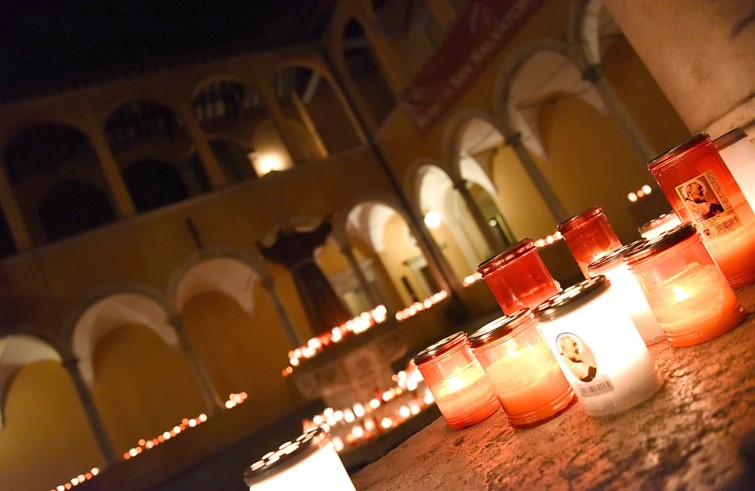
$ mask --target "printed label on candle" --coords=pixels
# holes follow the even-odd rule
[[[742,226],[742,222],[720,187],[712,172],[707,172],[685,182],[675,188],[684,205],[691,214],[699,231],[707,237],[715,237],[726,234],[735,230]]]
[[[592,351],[582,338],[572,333],[562,333],[556,338],[559,353],[564,363],[575,377],[584,382],[591,382],[595,377],[597,373],[597,364]]]
[[[581,397],[590,397],[599,395],[613,391],[615,388],[610,379],[606,376],[602,376],[597,379],[592,383],[588,385],[578,387],[579,392]]]

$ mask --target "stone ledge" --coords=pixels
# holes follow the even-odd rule
[[[595,418],[585,415],[577,403],[561,416],[535,428],[514,431],[501,410],[478,425],[459,431],[449,430],[443,418],[439,418],[382,458],[353,475],[352,480],[358,490],[389,490],[568,489],[755,489],[755,316],[750,315],[744,323],[731,332],[704,344],[687,348],[672,348],[666,342],[650,347],[651,353],[666,375],[666,383],[659,393],[641,405],[614,416]],[[755,284],[737,291],[737,295],[748,312],[755,312]]]

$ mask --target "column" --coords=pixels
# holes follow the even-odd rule
[[[210,415],[217,413],[219,408],[224,407],[224,402],[219,397],[204,367],[198,359],[195,351],[187,334],[182,320],[180,316],[174,316],[170,322],[177,335],[182,350],[186,356],[189,362],[196,381],[197,381],[201,395]]]
[[[755,57],[752,52],[755,45],[755,26],[753,22],[753,5],[751,0],[720,0],[714,1],[680,0],[661,2],[654,0],[603,0],[604,5],[691,132],[707,131],[713,139],[738,126],[745,127],[755,124]]]
[[[636,126],[633,119],[628,111],[603,75],[602,65],[596,64],[588,67],[583,73],[583,78],[588,81],[593,85],[600,95],[607,108],[620,126],[625,135],[632,145],[644,163],[656,157],[658,154],[651,146],[645,137],[644,133]]]
[[[292,101],[299,115],[313,142],[319,157],[323,158],[328,155],[328,151],[321,139],[315,125],[312,120],[302,100],[296,91],[292,91],[291,95]]]
[[[521,133],[513,133],[505,136],[505,143],[511,146],[520,160],[524,168],[545,201],[556,223],[561,223],[569,217],[563,206],[550,185],[540,171],[537,165],[522,142]]]
[[[115,463],[117,459],[112,447],[112,444],[105,430],[98,411],[95,405],[87,386],[78,369],[78,360],[75,358],[64,359],[62,364],[70,376],[83,407],[87,418],[99,448],[108,465]]]
[[[488,244],[490,251],[500,251],[504,249],[504,245],[496,233],[492,229],[483,215],[478,205],[470,194],[465,181],[461,178],[453,182],[455,188],[461,195],[465,203],[477,226]]]
[[[267,274],[261,275],[261,284],[268,292],[276,310],[276,312],[283,325],[284,331],[289,339],[292,348],[296,348],[305,344],[304,340],[302,340],[294,328],[274,287],[274,282],[272,277]]]
[[[32,243],[20,208],[14,196],[11,184],[8,180],[2,155],[0,155],[0,208],[6,219],[11,234],[17,250],[25,250],[32,247]]]
[[[345,256],[356,276],[361,289],[362,289],[367,296],[368,300],[373,307],[377,306],[380,301],[376,298],[367,278],[366,277],[356,258],[350,245],[344,242],[339,244],[341,253]]]
[[[92,110],[89,108],[84,115],[85,122],[88,127],[88,135],[116,205],[118,216],[123,217],[130,216],[135,214],[135,207],[127,187],[124,181],[118,165],[113,155],[105,135]]]
[[[180,117],[184,122],[192,140],[195,146],[196,151],[213,188],[217,188],[221,187],[227,183],[227,179],[222,170],[209,144],[206,136],[197,121],[194,113],[188,101],[184,99],[182,94],[177,94],[176,99],[176,107]]]

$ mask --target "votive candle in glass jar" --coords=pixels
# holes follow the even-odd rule
[[[501,317],[485,325],[469,337],[469,342],[473,352],[485,371],[501,404],[513,427],[527,427],[542,423],[561,413],[571,405],[575,399],[574,393],[545,341],[539,332],[533,312],[529,309],[523,309],[507,317]]]
[[[321,427],[304,433],[294,440],[286,442],[273,451],[267,453],[258,461],[246,468],[243,474],[244,481],[251,491],[288,491],[298,489],[304,489],[316,491],[354,491],[355,489],[345,468],[326,431]]]
[[[647,300],[660,326],[664,331],[671,346],[681,347],[699,344],[726,333],[741,323],[745,316],[744,310],[692,224],[686,223],[649,242],[643,247],[627,255],[626,261],[643,288]]]
[[[485,419],[501,408],[492,386],[480,364],[473,355],[464,332],[458,332],[430,346],[416,355],[413,360],[431,392],[440,411],[451,429],[458,430],[475,424]]]
[[[594,206],[566,220],[558,225],[557,229],[562,235],[585,278],[589,278],[588,267],[590,263],[604,255],[623,246],[612,228],[601,206]]]
[[[610,281],[611,285],[609,292],[616,297],[617,304],[628,313],[646,345],[650,345],[664,341],[666,337],[648,303],[641,285],[630,270],[624,259],[631,252],[644,246],[647,240],[638,240],[611,253],[591,263],[588,268],[591,277],[603,275]]]
[[[755,146],[749,139],[747,134],[744,129],[737,127],[713,141],[715,147],[740,188],[744,196],[751,208],[755,208]]]
[[[620,412],[639,404],[653,396],[662,386],[664,381],[663,374],[656,366],[646,346],[630,318],[616,304],[614,297],[608,293],[611,284],[603,275],[580,282],[566,289],[539,306],[535,313],[539,321],[541,331],[567,379],[572,386],[585,413],[591,416],[603,416]]]
[[[732,288],[739,288],[755,282],[755,216],[735,180],[707,135],[702,132],[685,143],[667,152],[650,162],[648,166],[667,199],[682,222],[690,222],[695,225],[702,239]]]
[[[523,308],[536,308],[540,303],[561,290],[560,286],[552,276],[539,255],[533,241],[529,238],[525,238],[506,250],[480,264],[476,270],[480,273],[505,314],[509,315]]]
[[[650,240],[672,229],[681,224],[679,217],[673,212],[663,214],[638,228],[638,231],[643,239]]]

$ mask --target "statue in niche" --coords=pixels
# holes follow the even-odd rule
[[[314,260],[314,251],[324,243],[332,229],[329,216],[318,227],[310,231],[298,231],[288,226],[280,229],[272,245],[257,244],[262,255],[268,260],[284,265],[291,273],[312,329],[315,335],[325,332],[349,320],[351,316]]]

